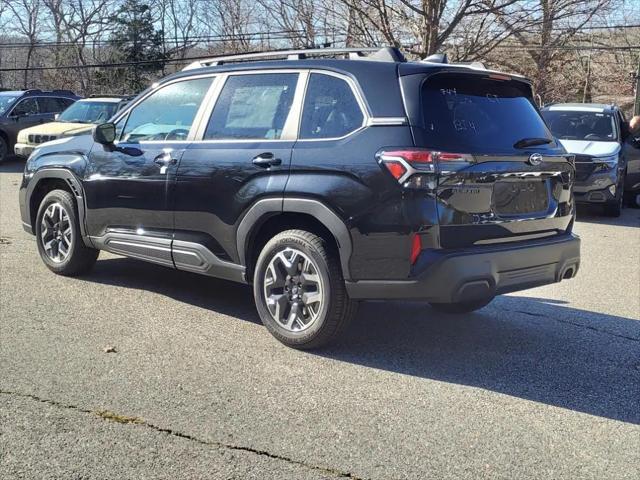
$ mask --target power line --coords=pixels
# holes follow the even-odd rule
[[[253,32],[230,34],[204,35],[200,35],[176,37],[167,36],[163,37],[163,43],[181,44],[187,42],[208,42],[227,41],[235,39],[247,39],[258,36],[285,35],[290,36],[295,38],[306,33],[305,30],[297,29],[299,30],[287,30],[260,32]],[[77,46],[78,40],[67,40],[65,41],[39,41],[35,43],[23,42],[8,42],[0,43],[0,48],[22,48],[26,47],[41,48],[54,48],[66,46]],[[640,28],[640,24],[617,24],[619,25],[601,26],[584,26],[578,29],[571,27],[555,27],[550,30],[554,31],[574,31],[577,33],[584,30],[609,30],[635,28]],[[109,45],[112,41],[108,39],[96,39],[84,41],[83,45],[88,46]],[[340,35],[346,35],[346,32],[340,31],[334,31]],[[352,36],[360,36],[356,33],[352,33]],[[143,45],[146,42],[135,42]],[[133,41],[119,43],[134,43]]]
[[[206,35],[197,35],[185,37],[163,37],[162,43],[167,43],[178,44],[191,42],[206,43],[213,43],[237,40],[247,40],[255,37],[264,38],[271,38],[275,36],[286,38],[298,38],[306,32],[303,30],[282,30],[278,31],[238,33],[234,34]],[[37,42],[32,44],[28,42],[10,42],[0,43],[0,48],[53,48],[78,45],[78,41],[53,41],[49,42]],[[114,42],[108,39],[103,40],[88,40],[83,43],[83,46],[101,45],[110,45]],[[129,44],[136,43],[140,45],[151,43],[151,41],[132,41],[117,42],[120,44]]]

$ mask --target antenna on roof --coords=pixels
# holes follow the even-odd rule
[[[437,53],[429,56],[423,59],[422,62],[437,63],[447,64],[449,63],[448,58],[446,53]]]

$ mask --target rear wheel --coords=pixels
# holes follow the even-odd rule
[[[8,145],[6,141],[3,137],[4,136],[0,135],[0,163],[4,162],[6,159],[8,155]]]
[[[42,201],[39,208],[34,229],[36,234],[38,250],[42,259],[48,268],[58,274],[69,276],[79,275],[88,271],[92,268],[96,261],[99,251],[85,246],[82,239],[73,196],[69,192],[62,190],[53,190],[46,195]]]
[[[356,312],[357,304],[348,297],[337,254],[331,251],[324,239],[312,233],[300,230],[287,230],[273,237],[264,247],[258,259],[254,274],[254,295],[257,309],[263,323],[274,337],[286,345],[294,348],[305,349],[317,348],[328,344],[339,336]]]
[[[450,303],[430,303],[431,308],[439,312],[450,314],[460,314],[469,313],[481,309],[490,303],[494,297],[490,297],[488,298],[464,302]]]

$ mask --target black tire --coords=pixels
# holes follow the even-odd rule
[[[489,298],[457,303],[430,303],[431,308],[441,313],[454,314],[461,314],[470,313],[486,306],[492,301],[494,297],[489,297]]]
[[[611,203],[607,203],[604,207],[604,214],[609,217],[613,217],[616,218],[621,216],[622,211],[624,204],[624,196],[623,192],[625,180],[625,174],[623,173],[620,177],[618,183],[616,187],[616,194],[615,198]]]
[[[337,252],[332,251],[323,238],[312,233],[301,230],[289,230],[280,233],[267,242],[260,254],[255,267],[253,281],[255,303],[262,322],[273,336],[287,346],[298,349],[314,349],[328,344],[339,337],[355,314],[357,309],[357,303],[349,298],[346,291]],[[299,331],[292,331],[295,325],[290,328],[275,319],[278,311],[272,315],[267,304],[266,295],[266,288],[273,288],[272,292],[278,289],[279,281],[267,284],[267,274],[271,275],[276,269],[281,271],[282,281],[286,272],[286,282],[281,289],[282,295],[270,295],[269,298],[284,297],[283,315],[289,318],[296,302],[295,311],[305,312],[311,316],[312,310],[301,300],[292,300],[293,285],[301,285],[299,298],[304,297],[303,289],[306,288],[304,278],[301,284],[295,284],[305,273],[295,274],[292,278],[290,269],[275,268],[280,258],[292,254],[298,252],[292,259],[291,266],[297,261],[299,266],[306,264],[308,258],[311,262],[311,267],[316,274],[310,276],[317,277],[316,286],[316,291],[322,291],[317,296],[321,298],[317,305],[317,313],[307,326],[299,325]],[[275,308],[272,301],[271,308]]]
[[[9,153],[8,149],[8,145],[6,141],[2,135],[0,135],[0,164],[4,162],[7,158]]]
[[[640,191],[625,191],[624,196],[626,204],[628,207],[636,209],[640,208]]]
[[[622,195],[619,195],[614,202],[606,204],[604,207],[604,213],[606,216],[615,218],[620,217],[622,212],[623,206],[623,202]]]
[[[76,205],[74,198],[70,193],[64,190],[53,190],[44,197],[39,207],[34,228],[38,250],[43,261],[50,270],[58,274],[66,276],[74,276],[86,273],[93,267],[99,254],[99,250],[85,246],[81,234]],[[54,214],[61,209],[57,206],[62,206],[68,218],[65,222],[60,215],[59,227],[48,229],[43,228],[43,218],[52,207]],[[56,236],[50,232],[55,228],[58,233],[57,245],[68,245],[66,257],[62,258],[59,246],[55,250],[58,254],[58,261],[53,258],[51,250],[47,251],[44,241]],[[70,233],[66,236],[59,230],[71,227]],[[66,239],[70,237],[70,242],[63,243],[62,236]],[[48,221],[52,220],[48,217]]]

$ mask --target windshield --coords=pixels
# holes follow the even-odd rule
[[[8,111],[19,97],[20,96],[16,95],[4,94],[0,93],[0,115],[1,115]]]
[[[61,122],[78,123],[99,123],[106,122],[117,112],[118,102],[83,101],[77,101],[61,113],[57,120]]]
[[[536,148],[546,148],[545,143],[552,143],[553,139],[536,108],[529,97],[530,93],[528,86],[520,81],[497,79],[486,76],[451,74],[436,74],[424,83],[422,91],[422,102],[425,131],[422,141],[427,147],[455,153],[512,153],[516,151],[515,145],[524,139],[536,139]]]
[[[617,141],[617,134],[614,116],[608,113],[595,112],[552,110],[548,110],[541,112],[544,118],[552,132],[557,138],[568,140],[609,141]]]

